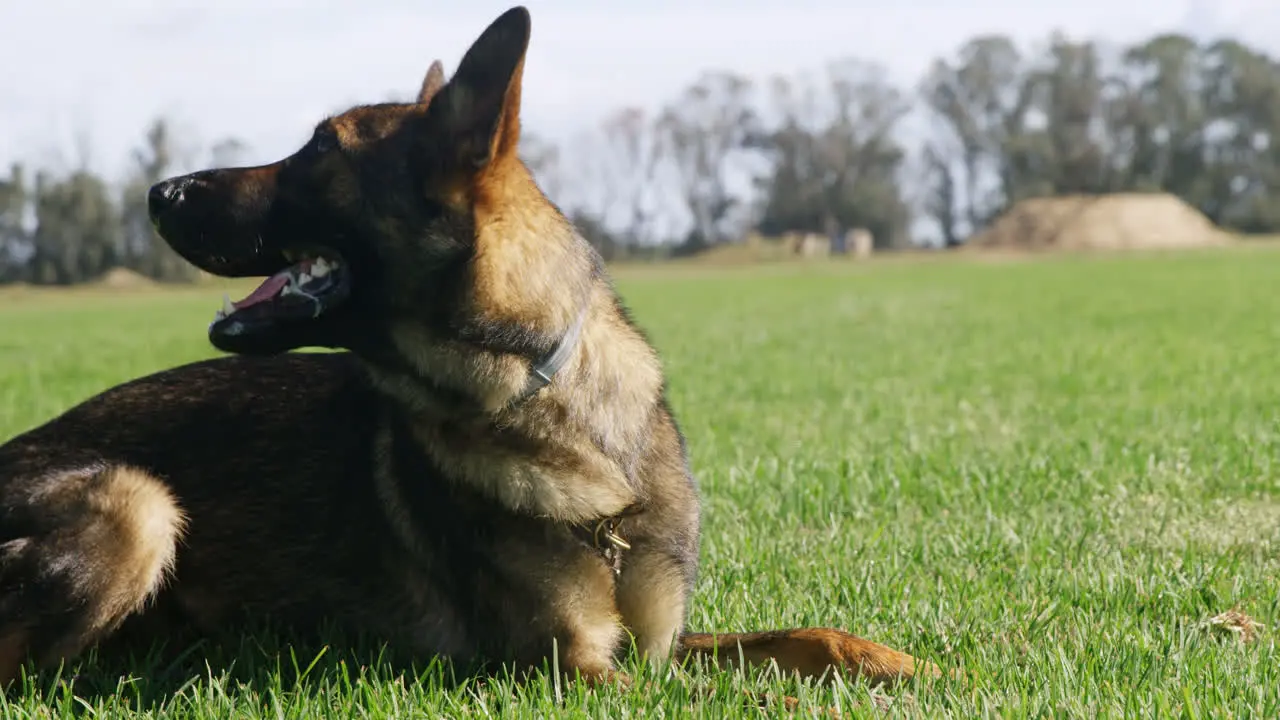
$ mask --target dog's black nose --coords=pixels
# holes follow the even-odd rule
[[[184,193],[190,182],[190,178],[178,178],[160,182],[152,186],[148,193],[148,209],[153,218],[158,217],[160,213],[181,202],[184,198]]]

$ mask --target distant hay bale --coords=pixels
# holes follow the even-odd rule
[[[825,257],[830,255],[831,250],[829,238],[815,233],[807,233],[799,237],[794,247],[797,255],[810,258],[815,257]]]
[[[865,258],[870,256],[873,251],[874,239],[871,231],[865,228],[856,228],[848,231],[846,235],[846,245],[849,251],[857,258]]]
[[[155,284],[153,280],[139,273],[125,268],[115,267],[103,274],[95,284],[101,287],[113,289],[132,289],[149,287]]]
[[[1176,196],[1162,193],[1123,193],[1097,196],[1078,195],[1027,199],[1016,204],[984,230],[972,236],[965,246],[981,250],[1104,250],[1205,247],[1230,244],[1232,236],[1213,225],[1203,214]]]

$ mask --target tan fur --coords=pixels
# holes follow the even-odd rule
[[[925,663],[918,667],[914,657],[833,628],[805,628],[783,631],[725,634],[703,633],[688,633],[681,637],[682,656],[686,658],[695,656],[712,660],[721,667],[733,667],[743,660],[750,665],[774,664],[785,673],[796,673],[802,677],[831,679],[833,672],[864,678],[874,684],[889,684],[911,678],[922,671],[930,677],[940,677],[941,673],[931,664]]]
[[[445,84],[445,79],[443,65],[440,60],[436,60],[431,63],[422,83],[417,99],[418,104],[425,104],[429,103],[431,99]]]
[[[99,605],[94,622],[96,630],[105,630],[142,606],[157,592],[172,569],[186,520],[172,495],[164,484],[145,472],[137,469],[117,466],[108,470],[102,480],[85,495],[87,510],[100,515],[109,526],[109,535],[116,545],[112,564],[115,571],[107,576],[104,586],[96,589]]]
[[[541,446],[536,453],[503,445],[484,419],[471,426],[448,415],[435,419],[425,404],[417,429],[424,448],[478,488],[511,509],[572,522],[616,514],[637,499],[616,457],[631,453],[644,441],[649,419],[642,409],[653,406],[662,385],[657,357],[630,326],[624,323],[602,287],[591,291],[589,316],[578,353],[559,373],[561,380],[518,408],[503,409],[528,381],[528,365],[505,358],[486,358],[466,349],[432,342],[419,327],[407,324],[396,329],[393,338],[422,374],[433,377],[466,377],[486,389],[484,405],[514,432],[539,437]],[[393,387],[397,378],[382,375],[379,381]],[[403,396],[409,381],[394,389]]]
[[[433,337],[428,330],[415,323],[403,322],[392,326],[391,337],[397,348],[412,365],[415,371],[439,378],[443,381],[471,387],[472,391],[486,412],[497,412],[509,403],[521,390],[527,381],[528,365],[516,358],[476,352],[462,343],[451,342]]]
[[[591,260],[576,250],[573,230],[558,213],[547,212],[544,198],[526,167],[516,156],[498,155],[474,181],[476,189],[472,210],[476,226],[475,253],[470,269],[473,277],[471,304],[477,313],[489,320],[515,323],[547,333],[563,332],[574,320],[589,291],[587,287],[562,287],[557,280],[587,271]]]
[[[144,470],[117,465],[82,474],[53,476],[31,489],[28,499],[35,515],[75,517],[71,525],[50,527],[44,533],[5,542],[0,551],[0,564],[7,572],[35,563],[42,568],[37,585],[60,589],[61,594],[79,604],[79,613],[57,635],[42,634],[39,647],[32,647],[33,636],[28,629],[37,625],[34,617],[5,627],[0,642],[0,683],[12,679],[23,659],[32,652],[41,660],[74,655],[88,645],[106,637],[134,613],[143,610],[164,584],[172,570],[186,518],[165,485]]]
[[[683,625],[687,609],[682,601],[684,580],[676,566],[668,559],[653,553],[645,553],[632,558],[626,575],[620,578],[616,590],[617,601],[620,613],[625,618],[638,652],[655,664],[667,661],[670,657]]]
[[[467,428],[458,424],[421,422],[415,427],[421,444],[459,480],[467,482],[508,509],[540,517],[575,523],[618,514],[637,499],[634,491],[628,484],[623,469],[583,439],[549,438],[548,444],[533,455],[507,445],[487,433],[469,433]]]
[[[575,669],[584,676],[602,677],[612,672],[615,650],[623,634],[621,621],[609,591],[614,581],[609,571],[598,563],[584,558],[566,567],[547,567],[543,580],[555,601],[555,613],[563,619],[565,625],[575,629],[572,635],[555,638],[562,668],[572,673]]]
[[[385,135],[395,131],[405,118],[398,115],[390,115],[372,108],[358,107],[326,120],[321,124],[331,131],[340,146],[353,149],[359,148],[363,139],[371,134]],[[330,173],[326,173],[326,181],[330,182],[343,176],[349,167],[340,156],[335,155],[331,158],[338,161]],[[330,197],[337,199],[340,206],[356,200],[358,196],[349,196],[342,200],[337,193],[329,192]],[[349,189],[358,189],[358,186],[350,185]]]

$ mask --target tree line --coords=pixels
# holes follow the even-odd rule
[[[42,170],[30,175],[22,164],[14,164],[0,180],[0,284],[19,282],[43,285],[69,285],[95,280],[114,268],[123,268],[162,282],[192,282],[199,272],[168,247],[155,233],[147,211],[147,188],[170,175],[177,146],[170,123],[157,118],[147,130],[142,145],[133,152],[130,170],[122,183],[112,184],[83,163],[65,174]],[[229,163],[244,149],[243,143],[233,138],[217,142],[211,150],[216,164]]]
[[[1265,52],[1230,39],[1201,42],[1179,34],[1162,34],[1126,47],[1054,33],[1028,49],[999,34],[975,37],[932,65],[913,87],[898,87],[875,61],[850,56],[793,76],[754,80],[729,71],[705,71],[660,109],[621,108],[574,138],[557,143],[527,131],[520,151],[546,191],[608,258],[678,256],[742,239],[748,234],[829,233],[859,228],[870,231],[876,248],[904,247],[927,237],[954,247],[1019,200],[1037,196],[1159,190],[1177,195],[1223,227],[1242,233],[1280,233],[1280,63]],[[59,176],[15,166],[0,181],[0,281],[73,285],[119,266],[166,282],[190,280],[195,272],[156,237],[146,216],[145,188],[167,175],[173,161],[173,128],[162,119],[149,127],[128,179],[115,188],[85,166]],[[241,147],[229,140],[215,149],[215,164],[225,164]]]

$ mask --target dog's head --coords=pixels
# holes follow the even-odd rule
[[[522,71],[530,33],[529,12],[520,6],[501,15],[474,42],[447,83],[439,62],[431,65],[415,103],[363,105],[322,121],[302,149],[281,161],[258,167],[208,170],[163,181],[150,189],[149,210],[159,235],[182,256],[203,270],[222,277],[268,276],[252,294],[220,310],[209,330],[211,342],[224,351],[253,354],[276,353],[303,346],[344,347],[359,350],[387,341],[392,324],[409,322],[445,334],[464,335],[485,329],[495,337],[513,335],[503,324],[517,324],[536,335],[539,316],[550,326],[561,325],[565,312],[544,299],[557,274],[556,263],[571,271],[582,262],[564,262],[572,233],[563,217],[540,192],[517,154]]]

